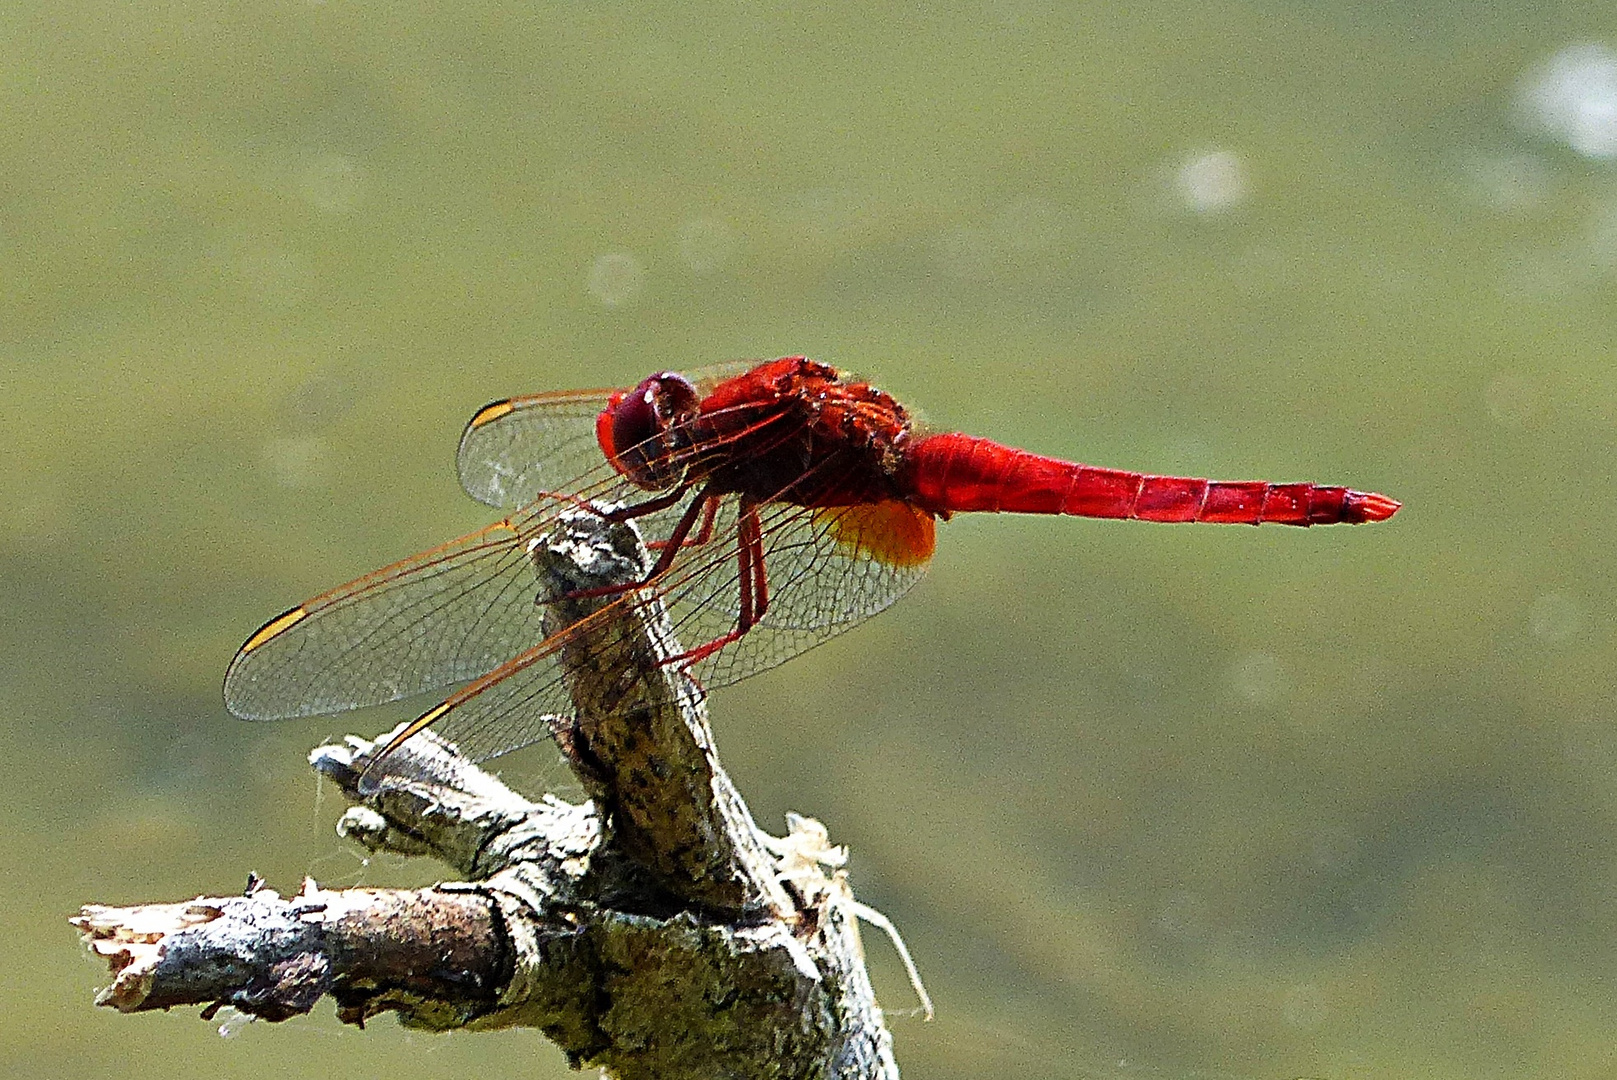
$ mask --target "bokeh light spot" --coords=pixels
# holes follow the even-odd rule
[[[299,177],[298,186],[303,198],[318,209],[328,213],[345,213],[352,210],[359,202],[363,194],[364,179],[359,164],[352,157],[342,154],[327,154],[316,159],[306,166]]]
[[[1553,592],[1537,597],[1530,606],[1528,619],[1530,631],[1535,638],[1550,643],[1564,642],[1579,635],[1585,627],[1585,616],[1581,604],[1562,593]]]
[[[1460,166],[1460,186],[1466,200],[1477,206],[1500,213],[1520,212],[1540,208],[1547,202],[1554,186],[1554,181],[1550,171],[1543,161],[1531,154],[1479,154],[1468,159]]]
[[[1237,659],[1230,669],[1230,682],[1237,695],[1251,704],[1268,704],[1280,700],[1289,690],[1289,680],[1282,661],[1271,653],[1258,651],[1245,654]]]
[[[1603,159],[1617,158],[1617,52],[1600,43],[1584,42],[1560,50],[1524,78],[1516,97],[1523,124],[1529,131],[1562,143],[1584,157]]]
[[[609,252],[599,256],[592,265],[588,276],[587,287],[590,294],[607,307],[623,306],[635,300],[643,289],[646,272],[641,262],[634,255],[624,252]]]
[[[278,438],[265,443],[262,453],[263,459],[277,483],[284,487],[295,489],[321,488],[327,485],[333,473],[333,458],[329,442],[321,437],[304,435]]]
[[[1288,988],[1282,1000],[1281,1009],[1282,1019],[1288,1027],[1304,1029],[1314,1028],[1320,1025],[1328,1012],[1324,993],[1317,985],[1310,983],[1301,983]]]
[[[1251,184],[1246,166],[1236,154],[1227,150],[1215,150],[1191,156],[1179,166],[1174,175],[1174,190],[1184,206],[1196,213],[1210,214],[1229,210],[1245,201],[1250,195]]]

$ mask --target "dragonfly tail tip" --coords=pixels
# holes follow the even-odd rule
[[[1402,502],[1378,493],[1350,491],[1344,506],[1343,520],[1352,523],[1378,522],[1389,519],[1401,509]]]

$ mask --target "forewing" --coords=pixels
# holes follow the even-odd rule
[[[476,413],[463,432],[456,457],[461,485],[470,496],[489,505],[511,509],[533,502],[541,491],[561,491],[606,463],[595,437],[595,421],[613,392],[609,388],[529,395],[492,403]]]
[[[543,639],[535,573],[527,555],[522,524],[508,520],[387,567],[324,594],[266,624],[241,648],[227,672],[224,689],[228,709],[242,718],[263,720],[323,714],[383,703],[480,677]]]

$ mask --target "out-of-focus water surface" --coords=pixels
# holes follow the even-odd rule
[[[0,1067],[15,1077],[564,1076],[561,1055],[535,1033],[448,1037],[340,1028],[331,1012],[222,1039],[192,1012],[127,1018],[90,1005],[105,969],[80,953],[64,920],[80,903],[171,899],[240,887],[251,868],[277,885],[430,882],[438,866],[362,862],[331,833],[339,807],[302,762],[322,737],[388,727],[399,711],[256,727],[224,714],[218,680],[236,645],[265,618],[312,593],[488,520],[453,479],[454,439],[475,407],[513,392],[631,382],[652,370],[803,352],[871,375],[933,421],[1099,465],[1351,484],[1407,501],[1390,525],[1303,532],[981,516],[944,525],[933,574],[895,610],[785,668],[713,697],[719,745],[761,822],[813,813],[854,850],[854,886],[902,927],[941,1010],[937,1023],[894,1019],[906,1077],[1606,1077],[1617,1023],[1617,474],[1617,21],[1604,4],[1386,3],[851,5],[842,13],[755,4],[331,3],[51,4],[25,0],[0,10],[0,749],[4,762]],[[894,1010],[911,1000],[888,946],[868,935],[876,981]]]

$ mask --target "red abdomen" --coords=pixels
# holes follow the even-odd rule
[[[907,449],[904,481],[915,504],[936,514],[972,511],[1036,513],[1173,522],[1310,525],[1380,521],[1391,517],[1402,504],[1384,495],[1306,483],[1275,484],[1259,481],[1235,482],[1153,475],[1094,467],[1041,456],[968,435],[953,433],[923,437]]]

